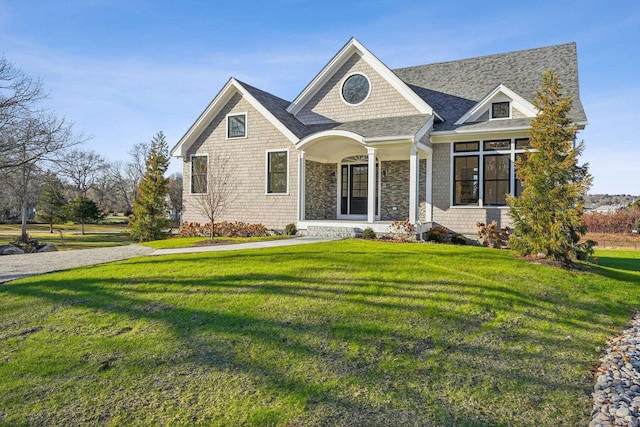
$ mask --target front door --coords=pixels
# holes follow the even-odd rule
[[[368,164],[343,164],[341,167],[341,199],[340,214],[345,215],[367,215],[368,205]]]
[[[368,206],[368,165],[349,165],[350,173],[350,184],[349,195],[350,199],[349,206],[349,214],[356,215],[366,215]]]

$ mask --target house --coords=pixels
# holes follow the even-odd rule
[[[511,223],[504,195],[520,193],[521,186],[514,174],[514,160],[527,151],[530,120],[538,113],[533,102],[545,71],[554,69],[573,101],[571,117],[581,130],[587,121],[579,96],[576,43],[574,43],[391,70],[358,41],[351,38],[292,102],[231,78],[171,151],[184,162],[184,222],[209,222],[198,207],[197,199],[208,192],[212,183],[206,178],[221,158],[233,166],[234,197],[220,219],[263,224],[269,228],[282,229],[289,223],[295,223],[298,229],[309,234],[350,235],[369,226],[378,233],[388,232],[392,220],[408,220],[424,231],[437,223],[462,234],[476,235],[476,223],[497,220],[502,227]]]

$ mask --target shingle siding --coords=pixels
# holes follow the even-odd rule
[[[342,123],[359,120],[414,115],[421,113],[414,107],[393,87],[358,55],[354,54],[328,81],[309,101],[296,116],[303,124],[317,124],[331,122],[338,122]],[[370,95],[361,105],[353,106],[347,104],[343,101],[341,93],[342,84],[346,76],[356,72],[362,73],[369,78],[371,91]]]
[[[214,159],[218,156],[229,157],[233,170],[233,180],[237,194],[233,199],[229,207],[216,221],[238,221],[264,224],[267,228],[282,229],[289,223],[296,222],[297,210],[297,169],[298,159],[297,152],[293,144],[265,118],[252,107],[240,94],[235,94],[214,118],[209,125],[189,149],[184,164],[184,208],[182,217],[184,222],[196,222],[205,223],[210,222],[199,208],[194,195],[190,194],[191,167],[190,158],[192,154],[200,155],[209,154],[209,167],[215,167]],[[266,195],[266,150],[289,150],[288,195]],[[247,138],[226,139],[226,114],[247,112]]]

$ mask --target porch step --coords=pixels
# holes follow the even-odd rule
[[[321,237],[344,238],[348,238],[359,237],[363,231],[358,227],[350,227],[328,226],[312,226],[308,226],[306,231],[306,235],[311,236]]]

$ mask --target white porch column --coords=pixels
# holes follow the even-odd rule
[[[418,217],[418,199],[419,177],[419,154],[415,146],[412,146],[410,153],[410,186],[409,215],[409,219],[412,224],[416,224]]]
[[[368,156],[368,207],[367,211],[368,215],[367,223],[374,223],[376,214],[376,148],[367,148]]]
[[[432,161],[433,155],[431,152],[426,159],[426,209],[425,222],[433,222],[432,213],[433,212],[432,205],[432,200],[433,170]]]
[[[299,152],[298,173],[298,221],[305,221],[305,151]]]

